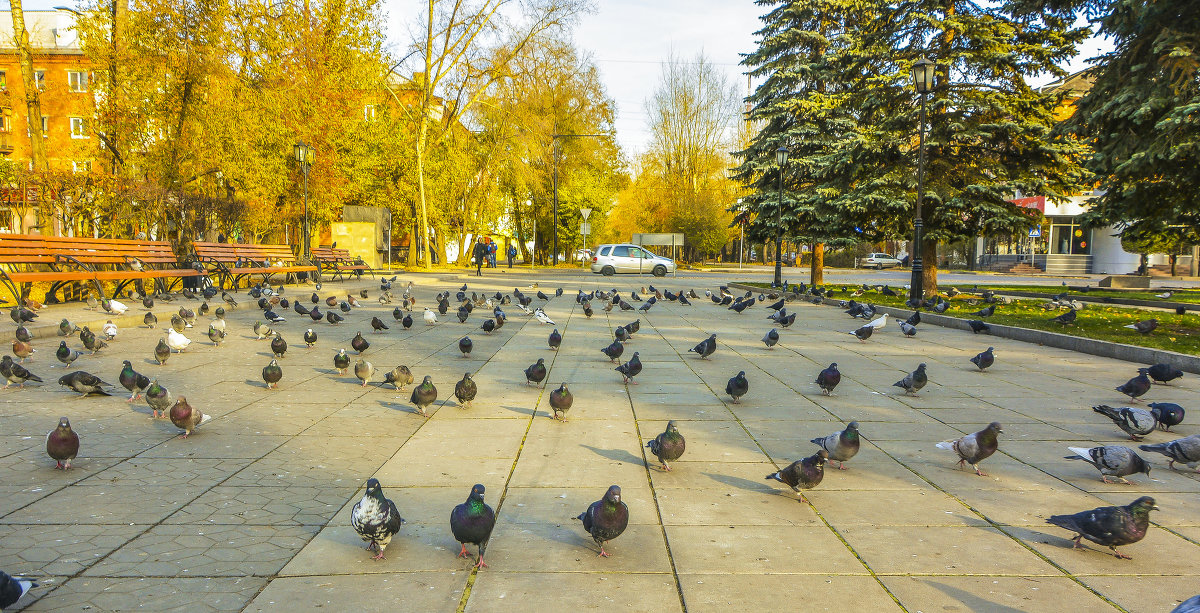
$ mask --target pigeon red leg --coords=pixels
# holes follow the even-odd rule
[[[1119,559],[1126,559],[1131,560],[1133,557],[1120,553],[1114,546],[1109,548],[1114,552],[1114,556]]]
[[[487,568],[488,566],[484,561],[482,552],[480,554],[477,563],[474,568],[478,569]]]
[[[600,557],[609,557],[610,555],[604,548],[604,544],[600,542],[600,551],[598,555]]]
[[[457,556],[457,557],[462,558],[470,558],[469,554],[465,546],[465,543],[461,543],[461,550]]]

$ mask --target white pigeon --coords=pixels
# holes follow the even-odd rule
[[[866,324],[877,330],[881,329],[886,326],[888,315],[886,313],[881,316],[873,320]]]
[[[128,309],[128,307],[116,300],[108,300],[103,304],[107,310],[117,315],[123,315]]]
[[[528,307],[522,304],[518,303],[517,302],[517,306],[523,310],[526,315],[531,315],[534,313]]]
[[[1173,296],[1174,292],[1169,290],[1163,293],[1157,294],[1156,293],[1156,297],[1163,299],[1169,299]]]
[[[109,320],[102,326],[102,332],[106,338],[106,340],[114,340],[118,332],[118,328],[116,324]]]
[[[534,315],[537,320],[542,323],[554,325],[556,323],[549,318],[541,308],[539,308],[534,311]]]
[[[176,331],[172,328],[168,328],[166,341],[169,348],[177,352],[181,352],[187,348],[191,343],[192,341],[182,334]]]
[[[427,307],[425,307],[423,318],[428,325],[432,325],[437,322],[437,317],[436,313]]]

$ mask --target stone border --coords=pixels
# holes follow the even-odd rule
[[[1015,340],[1148,365],[1159,363],[1168,363],[1186,372],[1200,375],[1200,356],[1179,353],[1032,329],[988,323],[991,335]],[[970,331],[968,320],[929,312],[921,310],[921,322],[956,329]],[[876,310],[902,320],[911,315],[913,310],[877,305]],[[763,288],[735,283],[728,283],[728,288],[765,293]],[[827,306],[839,306],[841,301],[825,298],[823,303]],[[795,293],[786,293],[785,297],[791,300],[799,298]]]

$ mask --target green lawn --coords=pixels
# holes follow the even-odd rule
[[[1193,314],[1177,315],[1171,312],[1145,310],[1136,308],[1085,303],[1074,325],[1064,326],[1049,320],[1067,310],[1047,311],[1040,306],[1046,301],[1039,299],[1014,299],[1011,304],[998,304],[994,315],[984,318],[970,314],[986,306],[978,297],[960,295],[950,301],[952,305],[943,315],[967,319],[977,319],[990,323],[1057,332],[1081,337],[1160,349],[1200,356],[1200,315]],[[865,303],[905,308],[903,296],[889,297],[871,289],[852,299]],[[1122,326],[1151,318],[1158,319],[1158,328],[1147,336]],[[846,286],[849,291],[842,291],[840,286],[834,285],[832,298],[849,301],[856,287]],[[767,288],[769,283],[747,283],[752,286]],[[969,305],[970,300],[975,300],[979,304]],[[960,291],[968,289],[960,286]]]
[[[1156,296],[1166,290],[1122,290],[1098,289],[1093,287],[1086,293],[1075,291],[1069,293],[1075,296],[1086,296],[1091,298],[1104,297],[1123,298],[1158,301],[1165,300]],[[1054,296],[1064,291],[1068,291],[1066,287],[1059,285],[1019,285],[987,284],[978,284],[979,290],[987,289],[994,291],[1015,291],[1044,293],[1049,297]],[[1175,292],[1173,296],[1168,300],[1172,302],[1195,303],[1200,303],[1200,290],[1184,290]],[[972,291],[976,284],[955,285],[961,291]],[[939,288],[943,293],[950,288],[951,284],[939,284]],[[1077,286],[1082,284],[1077,282],[1067,284]]]

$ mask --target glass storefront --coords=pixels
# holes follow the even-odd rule
[[[1057,254],[1091,255],[1091,246],[1092,230],[1083,228],[1075,222],[1076,217],[1068,216],[1052,216],[1047,218],[1050,225],[1050,253]]]

